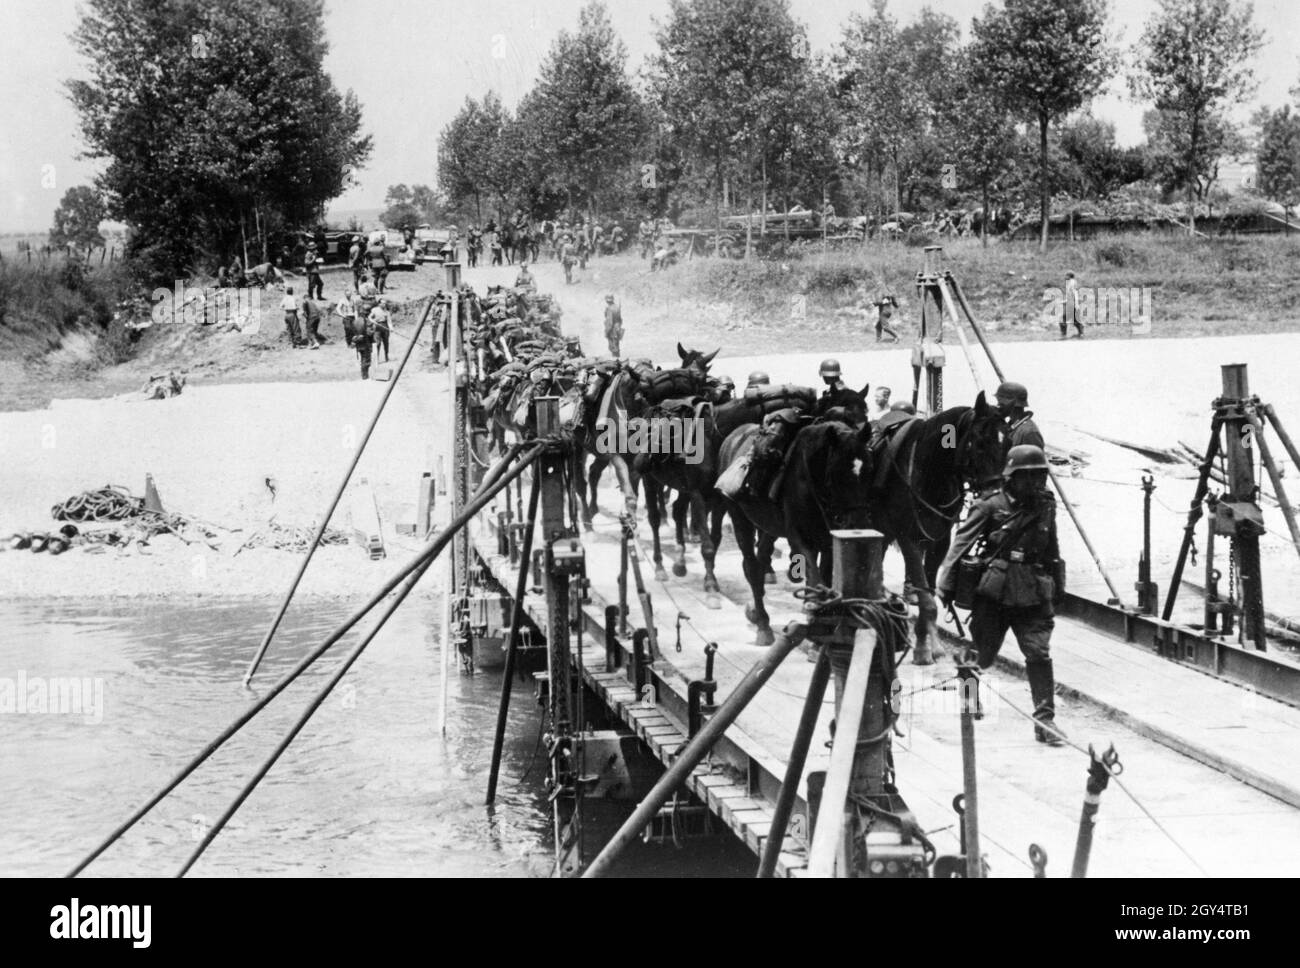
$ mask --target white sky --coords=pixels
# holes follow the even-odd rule
[[[399,182],[435,184],[436,136],[469,95],[477,97],[494,87],[512,108],[533,83],[539,63],[560,29],[575,29],[582,0],[349,0],[329,0],[325,27],[332,49],[326,63],[339,89],[355,89],[364,107],[367,130],[374,135],[375,150],[358,186],[334,204],[336,210],[380,206],[387,185]],[[75,4],[69,0],[4,0],[5,28],[0,34],[0,231],[43,231],[49,227],[55,207],[66,188],[90,181],[93,165],[76,157],[82,147],[76,117],[63,92],[63,82],[83,69],[67,37],[77,24]],[[1266,30],[1266,46],[1257,59],[1258,102],[1277,106],[1289,100],[1288,89],[1300,79],[1300,58],[1294,43],[1300,36],[1300,4],[1293,0],[1255,0],[1255,21]],[[653,19],[667,15],[667,0],[609,0],[612,22],[628,48],[634,70],[654,48]],[[807,24],[813,49],[825,52],[835,44],[848,14],[869,10],[867,0],[791,0],[795,16]],[[1140,141],[1142,106],[1129,102],[1119,78],[1095,104],[1095,113],[1114,121],[1122,145]],[[1156,0],[1114,0],[1110,24],[1126,48],[1136,39]],[[971,18],[982,11],[983,0],[939,0],[929,3],[955,17],[967,36]],[[890,9],[905,24],[926,4],[923,0],[891,0]]]

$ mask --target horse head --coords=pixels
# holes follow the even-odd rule
[[[1003,439],[1005,424],[996,408],[987,403],[984,392],[981,390],[971,411],[970,426],[959,443],[958,469],[964,481],[968,482],[977,492],[994,483],[1000,481],[1004,456]]]
[[[697,350],[686,350],[679,341],[677,347],[683,369],[694,369],[699,371],[702,376],[707,376],[709,365],[717,354],[719,349],[707,354]]]

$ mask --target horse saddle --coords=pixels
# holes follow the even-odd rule
[[[890,470],[897,462],[899,454],[905,445],[915,439],[924,423],[920,417],[901,411],[889,411],[875,423],[868,448],[875,470],[871,488],[876,491],[883,490]]]
[[[777,500],[786,473],[791,445],[801,428],[810,421],[799,409],[791,407],[775,411],[764,418],[751,453],[749,473],[744,488],[755,497]]]

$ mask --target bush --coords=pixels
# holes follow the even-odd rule
[[[1097,264],[1104,267],[1109,266],[1117,268],[1145,268],[1149,263],[1146,253],[1128,242],[1112,241],[1099,244],[1094,252]]]

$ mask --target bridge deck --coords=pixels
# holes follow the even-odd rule
[[[1293,873],[1300,859],[1300,760],[1300,712],[1108,637],[1072,619],[1061,618],[1053,641],[1058,681],[1062,686],[1058,720],[1075,741],[1103,748],[1113,741],[1126,767],[1122,782],[1160,822],[1158,827],[1115,783],[1103,796],[1089,874],[1100,876],[1280,875]],[[716,566],[724,593],[721,609],[709,610],[701,592],[698,547],[688,550],[689,576],[656,583],[649,561],[642,564],[653,600],[662,658],[652,669],[656,690],[654,707],[633,693],[624,668],[605,672],[603,637],[604,606],[617,601],[618,522],[599,515],[595,533],[584,537],[593,600],[584,609],[583,663],[585,680],[665,763],[685,740],[687,683],[704,676],[704,638],[720,644],[714,667],[721,701],[762,652],[739,604],[748,594],[729,535]],[[987,675],[986,717],[976,726],[982,844],[994,876],[1029,876],[1027,849],[1032,841],[1047,849],[1049,877],[1069,872],[1088,761],[1080,752],[1035,744],[1029,724],[1000,697],[1028,710],[1028,687],[1015,676],[1016,648],[1009,640],[1001,668]],[[798,652],[790,656],[688,785],[752,850],[760,851],[813,666]],[[901,728],[906,735],[893,740],[898,787],[941,853],[958,852],[958,835],[951,800],[962,789],[956,694],[941,687],[955,675],[950,658],[930,667],[902,666]],[[483,515],[475,542],[482,559],[502,587],[513,589],[518,571],[496,553],[495,516]],[[806,772],[827,767],[832,698],[827,696]],[[798,611],[785,581],[769,589],[768,604],[776,628]],[[803,866],[804,842],[793,835],[782,858],[781,873],[796,874]],[[682,652],[675,651],[674,620],[679,609],[691,617],[682,630]],[[544,624],[544,599],[529,593],[528,610]],[[631,624],[640,624],[634,590],[630,590]],[[642,524],[639,543],[648,551],[650,540]],[[806,810],[802,785],[796,813]]]

